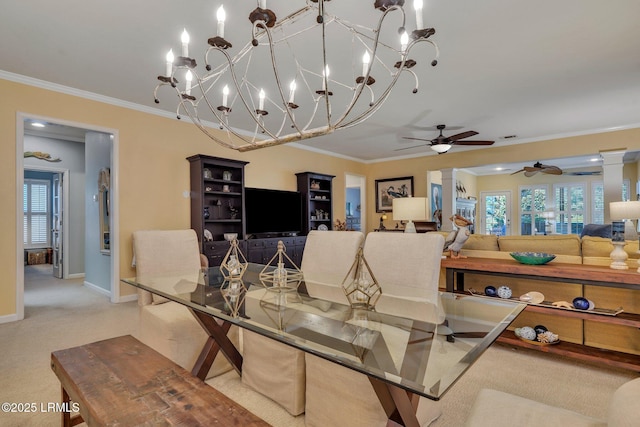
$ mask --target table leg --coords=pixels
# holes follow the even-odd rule
[[[219,351],[221,351],[231,364],[239,375],[241,375],[242,367],[242,357],[227,335],[232,323],[226,322],[218,323],[214,317],[196,310],[189,309],[203,329],[208,333],[209,337],[202,350],[191,373],[204,381]]]
[[[417,427],[421,427],[416,415],[419,396],[398,387],[371,377],[368,377],[371,383],[389,420],[387,424],[388,427],[394,426]]]

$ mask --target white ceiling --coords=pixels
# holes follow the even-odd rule
[[[441,122],[455,128],[444,135],[475,129],[479,134],[474,139],[495,140],[497,145],[525,143],[549,138],[640,126],[640,1],[636,0],[542,0],[534,1],[512,0],[425,0],[424,23],[437,29],[434,39],[441,50],[438,67],[430,67],[431,53],[424,47],[416,54],[420,91],[414,95],[410,76],[406,75],[379,112],[362,125],[327,136],[305,141],[304,145],[367,161],[406,156],[433,154],[427,146],[397,151],[417,144],[402,137],[434,138],[438,132],[430,129]],[[176,106],[168,93],[157,106],[152,99],[157,75],[164,74],[164,56],[169,48],[179,51],[179,36],[184,26],[191,34],[193,56],[201,57],[206,39],[216,34],[215,11],[223,1],[219,0],[181,2],[168,0],[90,2],[79,0],[29,0],[4,2],[0,19],[0,70],[6,71],[142,105],[146,108],[164,108],[174,114]],[[247,16],[255,6],[255,1],[226,1],[224,5],[227,12],[226,38],[234,41],[234,49],[249,41]],[[373,1],[333,0],[325,5],[330,12],[344,7],[346,15],[376,21],[381,13],[373,9]],[[268,6],[280,16],[306,3],[301,0],[267,0]],[[415,22],[411,8],[407,8],[407,29]],[[454,146],[452,150],[484,149],[472,147]],[[502,138],[507,135],[518,135],[508,141]]]

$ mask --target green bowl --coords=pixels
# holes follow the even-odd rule
[[[510,254],[514,259],[523,264],[532,265],[540,265],[548,263],[556,257],[555,255],[547,253],[529,252],[511,252]]]

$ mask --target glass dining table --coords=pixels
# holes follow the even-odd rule
[[[441,291],[438,303],[386,295],[382,284],[382,294],[373,309],[351,308],[339,283],[300,283],[293,287],[279,287],[263,281],[265,265],[249,264],[241,280],[226,281],[217,267],[186,274],[165,274],[153,277],[121,279],[125,283],[188,307],[209,336],[192,371],[194,375],[204,379],[218,353],[222,352],[238,373],[242,375],[242,355],[227,336],[230,326],[235,325],[361,373],[368,377],[389,417],[401,425],[416,425],[415,401],[419,396],[438,401],[510,324],[525,307],[525,303]]]

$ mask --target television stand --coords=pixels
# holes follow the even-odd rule
[[[279,241],[283,242],[286,249],[286,253],[297,266],[300,267],[303,252],[306,241],[306,236],[292,236],[288,237],[282,236],[260,237],[265,233],[254,234],[252,238],[245,241],[246,247],[246,257],[249,262],[264,264],[268,263],[277,251],[277,246]],[[292,266],[285,264],[286,268]],[[285,234],[283,233],[273,233],[276,234]]]

